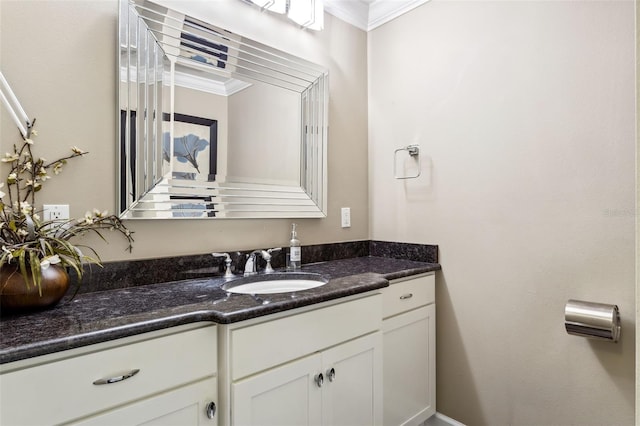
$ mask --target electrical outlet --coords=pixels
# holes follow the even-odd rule
[[[69,205],[60,205],[45,204],[43,207],[43,217],[45,221],[54,220],[62,220],[69,219],[70,215],[69,210]]]
[[[345,208],[341,208],[341,225],[343,228],[347,228],[351,226],[350,212],[350,208],[348,207],[343,207]]]

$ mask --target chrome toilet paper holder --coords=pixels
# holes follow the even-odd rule
[[[617,342],[620,338],[621,328],[619,310],[617,305],[598,303],[576,300],[568,300],[565,306],[565,328],[568,334],[595,339]]]

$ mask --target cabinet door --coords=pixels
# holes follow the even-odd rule
[[[409,425],[418,425],[435,413],[435,305],[433,304],[387,319],[383,321],[384,396],[384,426]]]
[[[291,426],[320,425],[321,421],[322,398],[321,389],[316,383],[315,378],[320,371],[321,359],[320,354],[314,354],[233,383],[231,399],[232,401],[231,424],[238,426]],[[258,350],[255,356],[259,356]]]
[[[217,426],[218,414],[214,414],[210,419],[206,412],[211,402],[217,403],[217,381],[214,377],[170,391],[115,409],[106,412],[100,415],[93,416],[73,424],[85,426],[141,425],[150,426],[201,425]]]
[[[382,335],[379,331],[324,351],[322,355],[324,376],[323,397],[323,424],[327,426],[369,426],[382,424]]]

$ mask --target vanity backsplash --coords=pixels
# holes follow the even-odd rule
[[[209,254],[194,255],[125,261],[105,262],[104,267],[88,266],[78,293],[86,293],[174,281],[207,275],[211,276],[224,274],[224,259],[214,258]],[[438,246],[408,243],[363,240],[359,241],[302,246],[302,265],[327,261],[369,256],[411,260],[438,264]],[[237,274],[243,270],[247,256],[252,250],[228,252],[232,260],[232,271]],[[274,269],[285,268],[285,256],[288,249],[283,247],[281,251],[273,252],[271,263]],[[263,270],[265,263],[260,259],[259,270]]]

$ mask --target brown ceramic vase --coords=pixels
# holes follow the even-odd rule
[[[0,308],[2,313],[10,313],[43,309],[54,305],[60,301],[67,291],[69,287],[69,276],[63,268],[56,265],[52,265],[42,271],[41,289],[42,289],[41,295],[37,286],[33,284],[31,274],[28,275],[29,282],[29,286],[27,286],[22,275],[17,266],[10,265],[0,268]]]

